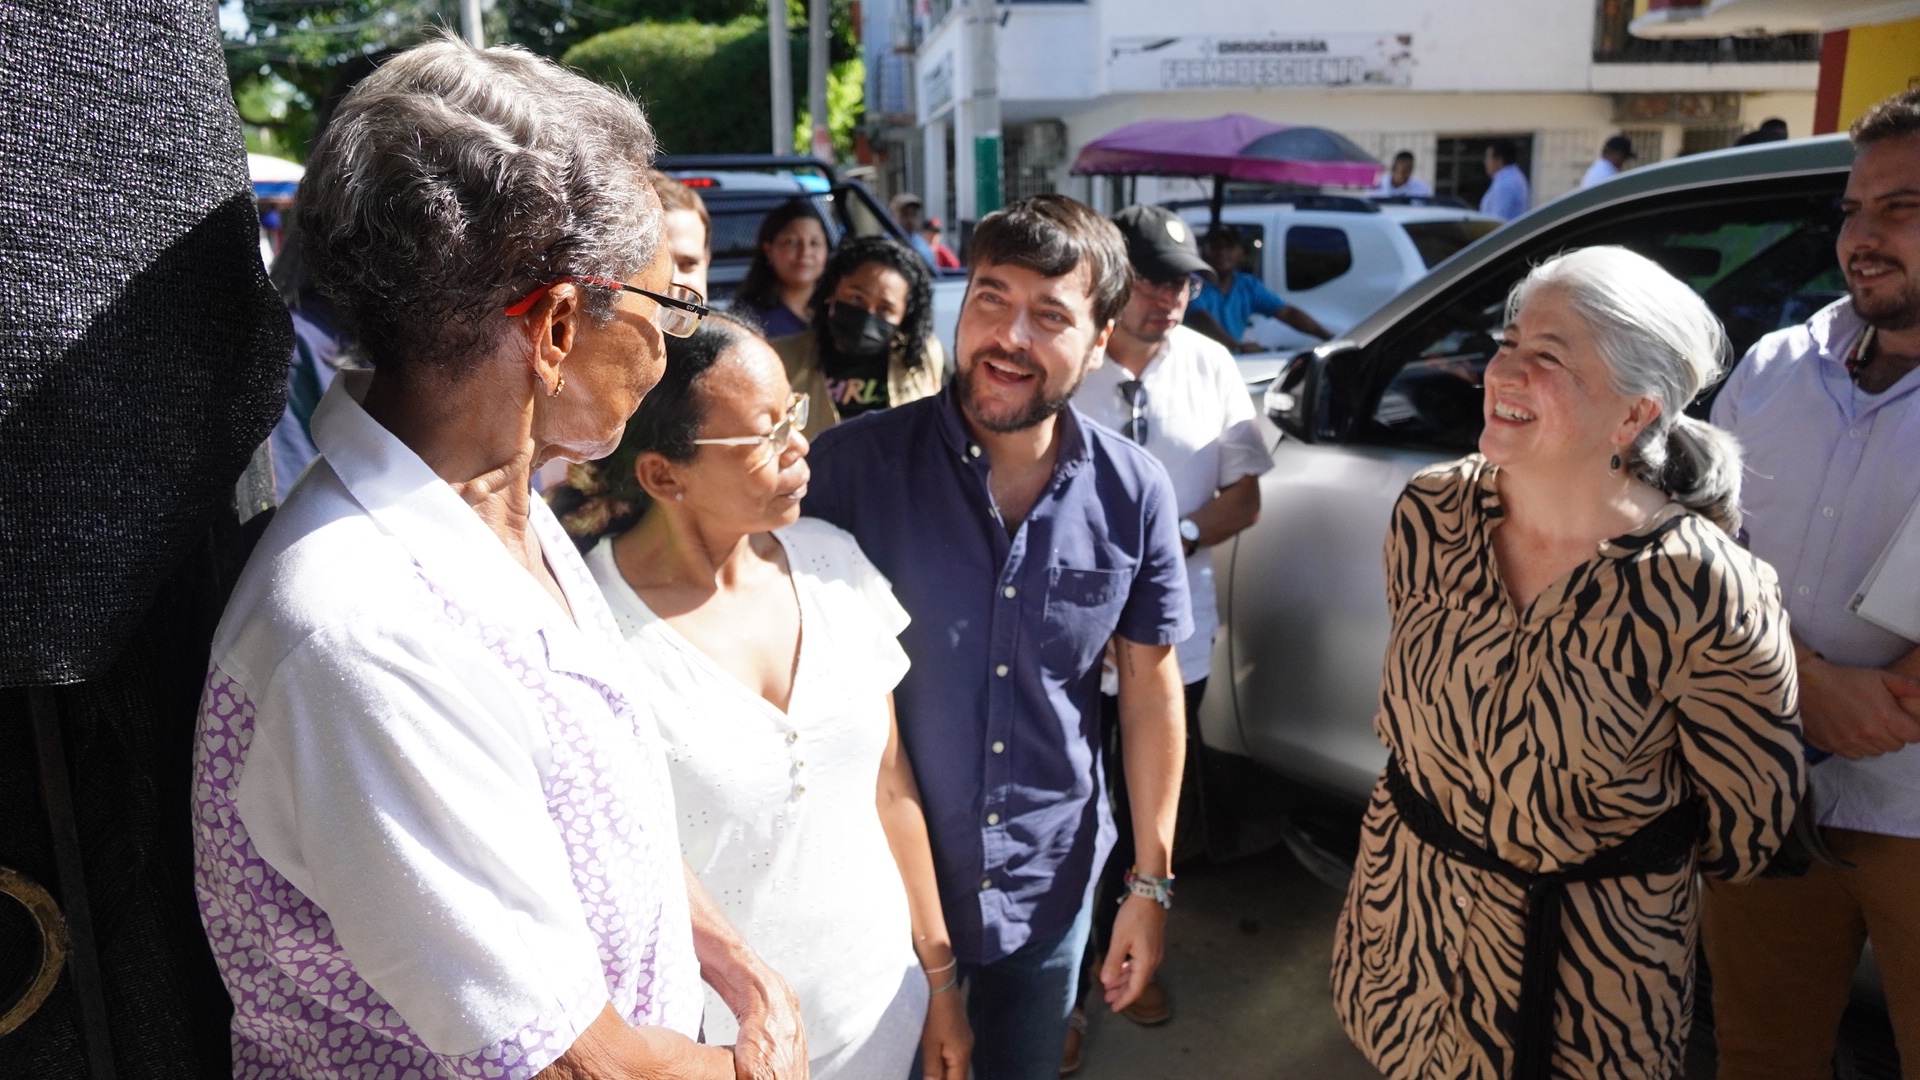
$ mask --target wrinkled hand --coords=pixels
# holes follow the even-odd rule
[[[931,996],[921,1042],[924,1080],[966,1080],[974,1040],[961,996],[956,988]]]
[[[1163,958],[1167,911],[1154,901],[1141,896],[1129,894],[1125,897],[1114,923],[1109,950],[1100,972],[1105,1001],[1115,1013],[1132,1005],[1151,981]]]
[[[808,1054],[798,1001],[790,987],[782,977],[764,964],[755,961],[749,992],[742,1000],[729,1002],[739,1024],[739,1033],[733,1050],[736,1080],[805,1080],[808,1076]]]
[[[1920,681],[1887,670],[1840,666],[1815,658],[1801,665],[1801,714],[1807,742],[1818,748],[1849,759],[1860,759],[1892,752],[1920,740]]]

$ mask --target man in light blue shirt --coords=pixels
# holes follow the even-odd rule
[[[1510,221],[1524,214],[1530,208],[1531,198],[1529,182],[1517,163],[1519,152],[1515,143],[1509,139],[1496,139],[1488,145],[1485,153],[1484,166],[1492,181],[1479,206],[1480,212]]]
[[[1837,251],[1849,295],[1798,326],[1763,337],[1728,379],[1713,407],[1713,421],[1736,435],[1745,450],[1742,501],[1750,550],[1775,568],[1795,639],[1802,720],[1810,751],[1815,812],[1825,840],[1843,865],[1815,864],[1803,877],[1708,883],[1703,922],[1712,987],[1721,1078],[1829,1075],[1837,1030],[1863,943],[1870,940],[1884,975],[1890,1016],[1904,1057],[1920,1044],[1920,797],[1920,646],[1910,625],[1880,625],[1856,613],[1854,600],[1920,503],[1920,93],[1912,89],[1872,109],[1852,130],[1858,151],[1845,195]]]
[[[1207,234],[1203,258],[1214,271],[1218,282],[1202,280],[1201,292],[1189,305],[1188,325],[1234,349],[1248,351],[1242,339],[1253,314],[1270,316],[1308,335],[1327,341],[1334,335],[1310,315],[1287,302],[1267,288],[1257,275],[1245,271],[1246,243],[1238,231],[1229,226],[1219,226]],[[1194,311],[1206,317],[1196,320]]]

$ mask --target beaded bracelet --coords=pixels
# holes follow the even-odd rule
[[[1173,877],[1159,878],[1139,872],[1136,868],[1130,868],[1123,877],[1123,882],[1131,895],[1140,896],[1158,903],[1165,909],[1171,910],[1173,894]]]

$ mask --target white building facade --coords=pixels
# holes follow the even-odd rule
[[[1340,132],[1386,161],[1403,149],[1416,155],[1416,173],[1441,192],[1476,201],[1486,181],[1479,159],[1492,138],[1514,139],[1538,204],[1573,189],[1607,137],[1625,132],[1643,163],[1726,145],[1770,116],[1785,119],[1793,136],[1810,134],[1817,80],[1816,36],[1655,43],[1628,36],[1625,26],[1649,0],[1129,0],[868,0],[862,33],[869,60],[869,136],[879,154],[881,188],[922,192],[931,213],[950,222],[970,222],[999,202],[1040,191],[1064,191],[1109,211],[1125,197],[1145,201],[1201,195],[1203,183],[1141,179],[1132,186],[1068,174],[1073,157],[1085,143],[1127,123],[1150,118],[1204,118],[1237,111],[1279,123],[1320,125]]]

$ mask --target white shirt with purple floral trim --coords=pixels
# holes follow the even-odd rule
[[[454,491],[356,404],[367,376],[343,372],[316,411],[311,428],[322,455],[283,506],[252,556],[217,631],[199,723],[194,800],[197,895],[217,963],[233,1000],[234,1076],[415,1080],[443,1077],[529,1078],[561,1055],[609,1002],[632,1024],[698,1033],[703,1000],[662,745],[631,687],[618,631],[593,579],[545,505],[534,499],[530,521],[574,616],[570,620]]]

